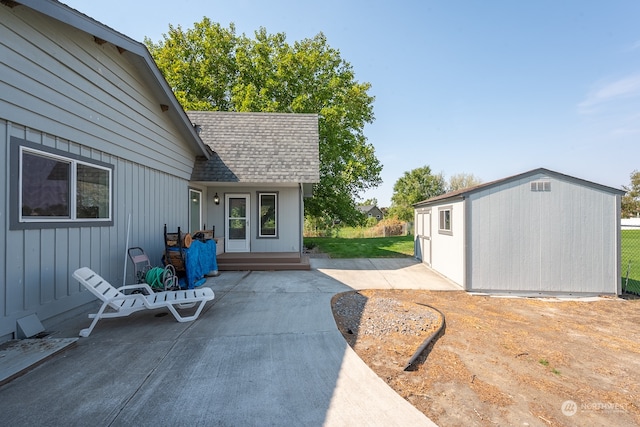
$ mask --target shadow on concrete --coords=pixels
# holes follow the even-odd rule
[[[330,302],[333,295],[351,289],[347,285],[317,270],[293,272],[226,272],[206,282],[216,292],[216,299],[205,307],[198,320],[182,324],[158,311],[137,312],[129,317],[101,320],[89,337],[78,341],[77,346],[47,361],[31,371],[0,388],[0,406],[5,424],[14,426],[55,425],[242,425],[433,425],[427,418],[394,392],[363,363],[346,343],[335,325]],[[60,336],[75,337],[89,322],[85,313],[56,327]]]

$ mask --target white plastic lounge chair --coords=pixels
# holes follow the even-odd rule
[[[178,322],[186,322],[195,320],[201,312],[206,302],[214,299],[214,293],[211,288],[205,287],[193,289],[173,291],[155,292],[146,283],[122,286],[117,289],[88,267],[84,267],[77,269],[72,276],[83,285],[92,293],[103,302],[97,314],[89,314],[89,318],[94,319],[89,328],[80,330],[80,337],[88,337],[100,318],[110,318],[127,316],[137,311],[148,309],[168,308]],[[191,307],[199,302],[200,303],[194,315],[183,317],[177,312],[176,307],[181,308]],[[126,294],[121,291],[132,289],[146,290],[147,295],[140,293]],[[106,313],[107,306],[111,309]]]

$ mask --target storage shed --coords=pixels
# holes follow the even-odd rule
[[[539,169],[435,197],[415,204],[415,257],[468,291],[528,295],[592,295],[621,293],[620,266],[620,203],[624,191],[545,169]]]

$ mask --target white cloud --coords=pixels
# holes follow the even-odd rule
[[[582,102],[577,105],[581,113],[590,113],[599,105],[615,100],[633,97],[640,96],[640,73],[623,78],[616,81],[604,84],[592,90]]]

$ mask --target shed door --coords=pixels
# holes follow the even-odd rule
[[[416,237],[420,246],[421,258],[423,263],[428,264],[426,265],[431,266],[431,210],[423,212],[418,212],[417,218],[418,232]]]

